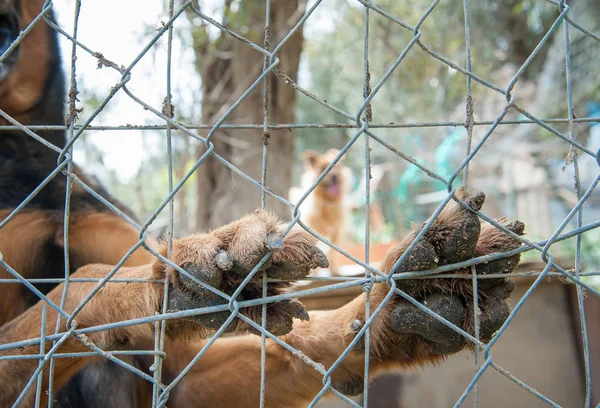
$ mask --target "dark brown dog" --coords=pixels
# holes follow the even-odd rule
[[[0,135],[0,223],[4,224],[0,230],[0,253],[7,264],[27,279],[54,278],[64,277],[64,214],[66,191],[66,177],[60,173],[53,178],[17,213],[10,215],[57,167],[58,152],[44,145],[21,130],[1,130]],[[65,125],[65,83],[56,33],[44,20],[40,20],[0,65],[0,108],[4,113],[23,125]],[[69,247],[69,263],[71,273],[84,264],[95,263],[116,264],[138,240],[136,230],[90,195],[78,184],[74,183],[70,200]],[[136,376],[111,363],[102,362],[98,367],[91,367],[85,372],[75,377],[59,396],[60,407],[128,406],[130,390],[122,385],[138,382]],[[18,36],[41,11],[44,0],[1,0],[0,5],[0,53],[4,53]],[[0,325],[16,317],[32,306],[40,299],[23,285],[2,283],[0,287]],[[61,130],[39,130],[35,134],[59,149],[65,145],[65,132]],[[126,213],[130,213],[124,206],[111,198],[105,190],[88,179],[79,169],[74,169],[79,178]],[[127,260],[126,265],[137,265],[151,262],[150,254],[140,248]],[[112,393],[95,394],[98,381],[113,389]],[[56,283],[34,283],[43,294],[49,292]],[[6,269],[0,266],[0,279],[14,278]],[[0,125],[13,124],[6,118],[0,116]],[[51,11],[47,18],[54,19]]]

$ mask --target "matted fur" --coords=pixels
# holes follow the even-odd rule
[[[260,378],[260,336],[244,335],[230,338],[219,338],[173,392],[169,401],[170,407],[186,407],[194,405],[217,407],[258,405]],[[218,249],[226,249],[233,257],[234,263],[255,262],[263,253],[267,236],[272,232],[278,232],[282,227],[272,215],[258,212],[209,233],[175,240],[170,257],[176,264],[215,265],[215,255]],[[277,327],[289,331],[282,339],[325,367],[330,367],[352,340],[364,322],[365,298],[365,293],[337,310],[311,312],[308,320],[294,320],[293,325]],[[398,296],[394,295],[371,325],[371,369],[373,375],[392,369],[404,369],[442,361],[446,355],[435,352],[437,341],[428,340],[415,333],[400,333],[390,325],[391,316],[406,306]],[[137,282],[127,283],[109,283],[83,309],[76,319],[78,327],[88,327],[153,315],[161,309],[163,292],[162,284]],[[306,405],[322,388],[321,376],[301,359],[268,339],[267,344],[267,384],[266,405],[273,407]],[[517,245],[516,240],[507,240],[499,229],[486,227],[474,234],[468,210],[458,210],[450,206],[433,226],[438,229],[445,229],[441,222],[455,221],[455,232],[465,228],[468,234],[448,234],[449,240],[427,248],[443,252],[448,245],[463,246],[459,238],[480,243],[469,256],[495,248],[505,248]],[[205,335],[209,332],[191,317],[192,324],[169,323],[170,340],[164,345],[168,356],[164,363],[165,382],[174,379],[204,345],[204,341],[189,341],[197,333]],[[107,350],[118,348],[151,348],[154,340],[154,325],[149,323],[90,334],[88,340]],[[470,286],[458,280],[433,279],[421,281],[399,282],[399,288],[418,296],[427,293],[441,293],[461,299],[465,309],[461,326],[471,332]],[[263,270],[267,274],[283,262],[299,267],[305,260],[313,261],[316,255],[313,237],[301,230],[294,230]],[[0,365],[0,381],[11,384],[0,391],[0,406],[10,405],[37,366],[37,360],[1,360]],[[364,347],[359,346],[348,355],[332,375],[333,387],[349,394],[360,393],[364,368]],[[42,303],[39,303],[0,329],[2,343],[38,337]],[[169,296],[177,295],[178,290],[192,290],[176,272],[157,260],[150,264],[120,269],[114,277],[121,278],[163,279],[169,273],[173,283]],[[56,359],[56,387],[63,385],[78,371],[98,358]],[[95,283],[70,283],[65,310],[69,312],[95,287]],[[411,235],[387,255],[383,271],[388,272],[415,236]],[[112,268],[107,265],[89,265],[76,272],[75,277],[102,277]],[[373,285],[370,295],[371,310],[375,310],[387,295],[389,287],[384,283]],[[280,307],[287,312],[282,321],[297,312],[298,303],[278,303],[268,308],[269,315],[282,319]],[[479,292],[483,309],[493,314],[502,298],[495,297],[491,290]],[[71,337],[59,348],[58,352],[87,351],[84,341]],[[39,353],[38,345],[9,351],[13,355]],[[46,331],[55,331],[56,313],[50,309]],[[62,290],[62,284],[47,295],[53,301],[58,303]],[[454,352],[469,345],[465,342],[458,342]],[[33,403],[33,389],[27,397],[26,405]],[[259,316],[256,311],[247,315],[258,322]],[[493,326],[497,328],[502,321],[493,321]],[[153,363],[150,357],[145,359],[148,366]],[[487,318],[485,313],[481,318],[484,326]],[[227,275],[232,271],[218,271]]]

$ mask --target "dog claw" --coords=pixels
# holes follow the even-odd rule
[[[274,251],[280,251],[284,248],[284,244],[283,240],[280,235],[276,234],[268,234],[266,242],[266,246],[269,250]]]
[[[481,209],[485,201],[486,197],[484,193],[479,191],[465,200],[465,201],[473,210],[478,211]]]
[[[525,230],[525,224],[522,222],[518,221],[514,221],[506,226],[507,229],[513,232],[518,235],[523,235]]]
[[[353,332],[357,332],[362,328],[363,324],[361,320],[359,319],[355,319],[351,324],[351,329]]]
[[[294,317],[295,317],[303,321],[308,321],[309,319],[309,315],[306,309],[302,303],[297,300],[293,299],[290,302],[290,307],[291,309],[294,313]]]
[[[220,250],[216,256],[216,263],[219,268],[225,271],[230,271],[233,267],[233,261],[231,257],[227,251],[223,250]]]
[[[329,263],[328,259],[322,250],[317,247],[313,247],[314,254],[313,263],[311,264],[311,268],[315,268],[319,267],[321,268],[325,268],[329,267]]]

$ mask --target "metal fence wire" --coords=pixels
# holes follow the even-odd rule
[[[39,281],[26,279],[0,256],[0,265],[13,275],[14,279],[3,279],[0,284],[22,283],[67,321],[67,332],[44,333],[38,338],[1,345],[0,351],[40,343],[40,355],[0,356],[0,359],[39,359],[39,365],[15,406],[21,401],[29,390],[37,387],[36,407],[39,406],[43,369],[49,366],[50,386],[48,399],[51,405],[55,391],[52,387],[53,365],[57,358],[74,358],[97,355],[121,365],[153,384],[153,407],[165,407],[170,393],[236,317],[242,319],[262,334],[261,406],[264,406],[265,386],[266,338],[270,339],[299,356],[322,375],[323,387],[310,406],[315,406],[326,392],[331,392],[351,406],[367,406],[369,374],[369,327],[391,296],[400,295],[476,344],[474,376],[454,406],[460,406],[471,393],[477,407],[478,381],[486,370],[495,370],[549,405],[560,406],[497,364],[492,357],[493,347],[541,282],[551,276],[557,276],[576,284],[585,372],[585,407],[592,406],[590,357],[584,306],[584,291],[597,297],[600,293],[583,278],[600,273],[580,271],[581,235],[600,227],[600,221],[583,224],[582,207],[593,193],[600,179],[600,166],[593,182],[586,187],[575,179],[576,204],[549,238],[538,242],[516,235],[481,212],[476,212],[479,217],[522,242],[522,247],[511,251],[441,267],[432,272],[437,274],[528,251],[537,251],[545,266],[523,296],[514,306],[507,320],[489,343],[485,344],[435,313],[396,288],[396,280],[410,278],[426,278],[432,271],[385,274],[369,264],[370,242],[370,224],[367,215],[364,238],[365,261],[360,261],[300,222],[299,206],[353,145],[363,143],[365,178],[370,179],[371,159],[370,150],[373,145],[383,146],[402,160],[418,168],[429,177],[447,185],[447,194],[419,235],[423,235],[450,200],[459,201],[453,181],[460,175],[465,185],[469,183],[469,165],[498,127],[507,124],[535,124],[570,146],[575,155],[572,164],[577,174],[578,155],[589,155],[600,165],[600,151],[593,151],[575,140],[574,125],[581,122],[600,123],[599,117],[575,118],[573,111],[570,36],[585,37],[598,43],[600,36],[577,23],[567,1],[545,0],[557,10],[557,17],[538,45],[506,85],[499,85],[473,73],[470,49],[473,40],[470,35],[469,0],[463,0],[466,61],[453,61],[429,47],[421,27],[442,0],[433,1],[417,22],[412,24],[378,6],[375,1],[354,0],[364,8],[364,83],[355,85],[363,88],[364,102],[355,112],[347,112],[319,97],[283,75],[279,75],[280,86],[289,86],[339,116],[344,123],[271,123],[266,102],[263,124],[224,124],[227,118],[251,92],[262,87],[265,103],[268,97],[269,73],[280,73],[278,53],[324,2],[320,0],[313,1],[285,37],[278,44],[269,44],[270,13],[271,1],[266,0],[265,43],[259,45],[205,14],[189,0],[181,4],[170,0],[168,6],[169,16],[133,61],[125,65],[107,60],[103,55],[79,41],[77,33],[81,1],[74,1],[74,31],[68,33],[47,17],[54,4],[48,0],[32,23],[0,58],[3,62],[37,24],[47,24],[72,43],[70,82],[76,84],[75,62],[79,53],[89,53],[104,66],[117,72],[121,77],[97,108],[80,125],[72,121],[66,126],[25,126],[1,110],[0,115],[11,124],[1,130],[19,130],[60,154],[56,169],[16,208],[0,224],[0,230],[17,214],[59,173],[68,175],[66,205],[64,211],[64,238],[67,245],[70,213],[69,201],[73,185],[77,184],[139,231],[139,239],[126,255],[71,314],[63,311],[67,284],[76,278],[70,278],[67,264],[64,278],[43,281],[66,284],[62,304],[54,304],[32,285]],[[266,297],[266,276],[263,280],[263,299],[239,301],[237,296],[266,260],[268,255],[257,265],[232,296],[223,296],[229,304],[179,312],[167,312],[166,305],[159,315],[83,329],[71,325],[77,314],[112,277],[129,255],[139,248],[144,248],[190,279],[196,279],[146,244],[149,228],[161,212],[167,210],[169,223],[167,236],[170,248],[173,232],[174,197],[209,155],[262,191],[262,207],[268,195],[293,209],[294,218],[286,232],[297,222],[326,244],[347,257],[364,269],[364,276],[356,278],[335,278],[327,285],[275,297]],[[207,23],[265,56],[262,72],[247,89],[214,124],[182,124],[171,118],[171,65],[174,22],[189,10]],[[73,174],[72,149],[85,131],[112,128],[120,130],[153,128],[165,132],[167,143],[169,193],[148,219],[141,226]],[[263,145],[262,180],[254,180],[215,152],[213,140],[216,131],[223,128],[260,129],[267,133],[272,129],[326,128],[343,126],[355,133],[323,173],[295,204],[266,188],[268,145]],[[366,301],[366,322],[355,339],[328,370],[266,330],[266,304],[292,297],[301,297],[353,287],[362,287],[366,293],[375,282],[385,282],[390,288],[386,300],[373,311]],[[417,48],[466,77],[467,86],[464,122],[439,122],[431,111],[432,122],[423,123],[375,124],[370,121],[370,103],[409,54]],[[549,40],[558,35],[564,36],[564,53],[568,116],[541,120],[519,105],[513,91],[532,60]],[[463,125],[469,138],[463,160],[450,177],[443,177],[395,147],[377,133],[382,128],[438,127]],[[232,314],[184,370],[171,383],[163,384],[162,368],[166,319],[226,310]],[[70,336],[84,336],[90,332],[149,322],[156,326],[154,350],[110,351],[91,344],[87,353],[58,354],[55,350]],[[140,60],[161,38],[167,36],[166,109],[157,109],[134,95],[128,88],[133,69]],[[377,83],[371,85],[369,71],[369,26],[374,14],[385,17],[413,36]],[[358,403],[334,389],[330,375],[364,336],[366,345],[363,401]],[[94,126],[93,121],[117,94],[124,94],[155,115],[160,125]],[[179,131],[205,145],[206,151],[179,181],[174,180],[172,161],[172,131]],[[474,120],[471,85],[475,82],[505,97],[504,107],[493,121]],[[554,261],[553,244],[573,237],[577,239],[573,270],[566,270]],[[127,355],[154,355],[153,376],[148,375],[118,358]],[[63,148],[50,144],[35,132],[49,129],[64,129],[69,140]],[[242,315],[241,308],[262,304],[262,327]],[[488,130],[476,143],[472,138],[474,127],[483,127]],[[474,275],[441,275],[450,278],[471,278],[476,291],[479,278]],[[369,214],[370,184],[365,185],[365,214]],[[517,112],[525,117],[518,120],[504,119],[509,112]],[[415,240],[396,265],[403,261],[419,239]],[[558,131],[556,124],[568,125],[568,132]],[[69,106],[75,107],[75,95],[70,95]],[[44,350],[45,341],[53,341],[53,347]],[[577,228],[566,230],[573,220]],[[43,310],[42,327],[47,319]]]

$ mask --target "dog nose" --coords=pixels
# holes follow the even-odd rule
[[[331,179],[333,183],[337,183],[338,181],[338,176],[335,174],[334,173],[331,177]]]

